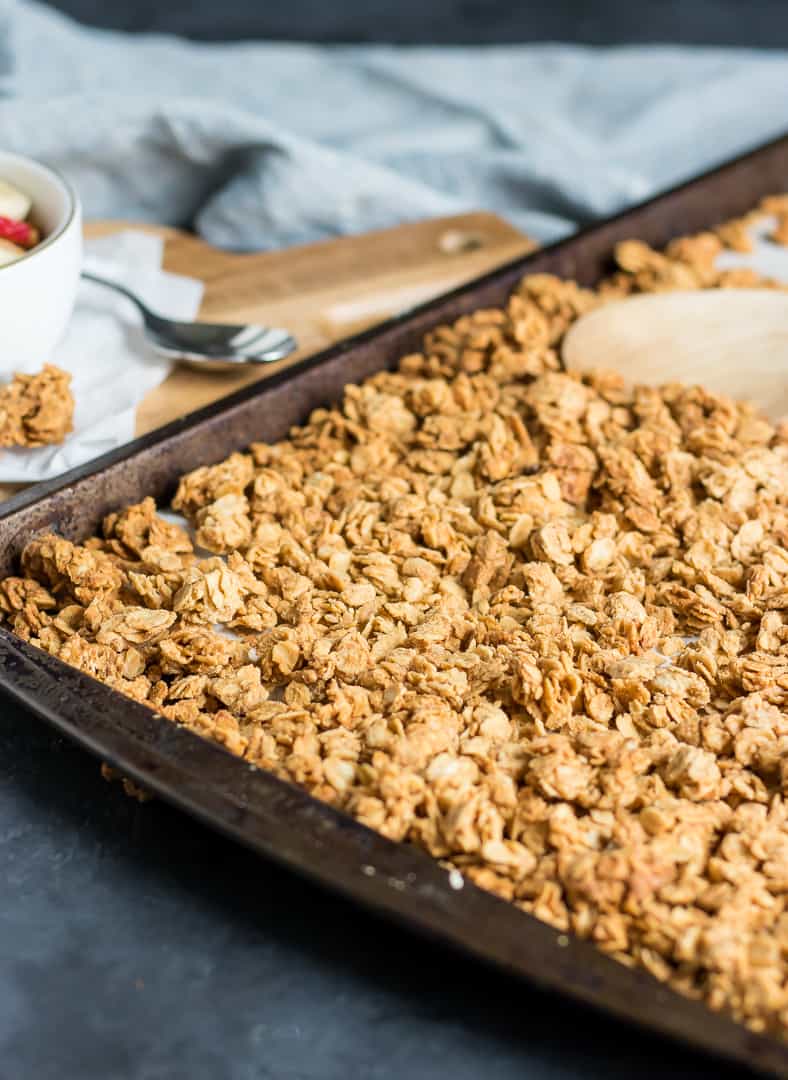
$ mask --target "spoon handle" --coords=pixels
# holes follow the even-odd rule
[[[144,303],[134,294],[124,286],[116,282],[84,270],[80,273],[82,278],[96,284],[112,289],[121,294],[133,303],[139,310],[146,320],[155,321],[156,317]]]

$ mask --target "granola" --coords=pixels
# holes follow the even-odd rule
[[[41,371],[35,374],[16,374],[10,383],[0,387],[0,447],[37,447],[62,442],[66,435],[73,430],[74,399],[70,389],[71,376],[66,372],[48,363]]]
[[[151,499],[106,518],[103,535],[78,545],[52,535],[34,539],[24,551],[21,576],[0,582],[0,612],[17,634],[251,762],[300,785],[392,839],[414,843],[451,867],[453,888],[469,879],[535,915],[765,1033],[788,1035],[788,425],[772,425],[749,406],[694,386],[630,387],[614,372],[578,377],[561,371],[557,348],[570,322],[598,303],[636,291],[740,285],[743,272],[714,269],[722,245],[743,246],[741,222],[655,250],[635,240],[618,246],[618,271],[593,291],[540,273],[524,279],[503,308],[476,312],[428,334],[422,350],[346,392],[339,407],[319,409],[279,445],[258,445],[182,477],[173,506],[187,518],[191,533],[160,518]],[[782,214],[785,203],[773,200],[761,211]]]

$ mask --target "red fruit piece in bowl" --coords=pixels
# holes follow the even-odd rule
[[[0,239],[4,239],[24,248],[30,249],[37,244],[39,239],[38,230],[27,222],[14,220],[0,215]]]

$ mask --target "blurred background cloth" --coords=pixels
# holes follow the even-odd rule
[[[60,168],[79,186],[88,216],[155,220],[194,227],[214,243],[239,248],[271,248],[476,208],[496,210],[542,241],[549,241],[767,139],[788,128],[788,53],[702,48],[632,46],[604,49],[557,44],[469,47],[318,46],[281,43],[205,44],[87,29],[42,4],[0,0],[0,145],[40,157]]]

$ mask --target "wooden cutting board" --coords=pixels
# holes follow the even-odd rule
[[[480,212],[404,225],[393,229],[267,253],[241,254],[220,251],[193,235],[168,227],[111,221],[89,223],[84,231],[89,238],[129,228],[142,229],[163,236],[165,269],[204,280],[205,292],[199,317],[209,321],[256,322],[287,328],[299,341],[299,350],[286,360],[272,365],[219,373],[199,372],[180,366],[139,405],[136,434],[142,434],[188,413],[358,331],[458,285],[534,248],[534,242],[494,214]],[[19,488],[0,484],[0,499]]]

